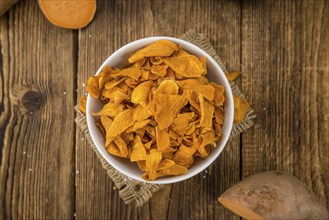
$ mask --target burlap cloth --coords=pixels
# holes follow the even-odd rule
[[[162,185],[145,183],[137,181],[126,176],[122,174],[107,163],[107,161],[101,156],[93,142],[89,133],[88,129],[85,115],[80,112],[76,107],[77,115],[75,121],[80,128],[82,133],[84,134],[89,145],[95,152],[97,156],[100,160],[103,167],[118,189],[120,196],[127,205],[133,203],[137,206],[141,206],[151,198],[153,193],[159,190],[163,187]],[[226,69],[219,57],[207,38],[204,35],[196,33],[194,31],[190,31],[179,37],[182,39],[192,43],[198,46],[208,53],[218,63],[225,73],[227,73]],[[229,141],[235,136],[244,131],[250,128],[253,124],[253,120],[255,116],[252,109],[250,107],[242,123],[234,123],[230,137]],[[234,95],[239,96],[245,99],[244,95],[242,93],[235,83],[231,82],[230,84]]]

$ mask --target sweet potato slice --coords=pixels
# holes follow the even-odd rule
[[[45,16],[51,23],[55,25],[63,28],[74,29],[79,29],[84,27],[88,25],[92,20],[96,11],[96,0],[80,0],[82,1],[66,0],[53,1],[45,0],[38,0],[39,5],[42,11]]]

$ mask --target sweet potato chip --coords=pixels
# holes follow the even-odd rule
[[[144,160],[140,160],[142,161],[136,161],[137,164],[140,170],[145,172],[146,170],[146,161]]]
[[[212,121],[214,110],[214,106],[212,104],[208,103],[208,101],[204,99],[202,95],[199,95],[200,109],[201,114],[200,123],[201,127],[211,128],[210,127],[212,126]]]
[[[215,146],[215,144],[216,144],[214,140],[215,136],[213,132],[211,131],[210,131],[200,136],[198,141],[200,144],[200,140],[201,140],[201,144],[200,145],[199,143],[197,148],[200,155],[200,156],[204,158],[208,157],[210,152],[210,148],[205,148],[209,145]]]
[[[114,77],[111,75],[117,73],[121,70],[119,69],[111,69],[110,67],[106,66],[105,66],[102,71],[99,75],[99,80],[98,78],[99,84],[99,89],[102,89],[104,87],[105,83],[106,83],[112,79]]]
[[[165,129],[169,127],[179,112],[181,108],[187,104],[187,99],[184,97],[180,95],[167,95],[160,93],[155,93],[153,97],[152,104],[151,102],[150,109],[151,113],[154,117],[160,129]]]
[[[119,148],[118,147],[114,142],[111,142],[106,148],[107,152],[113,155],[124,158],[128,158],[127,157],[122,155]]]
[[[233,81],[234,80],[241,75],[241,72],[239,71],[232,71],[234,72],[227,73],[226,76],[228,80],[229,81]]]
[[[129,63],[133,63],[137,61],[146,57],[161,57],[165,56],[165,57],[169,56],[173,53],[179,49],[178,45],[170,41],[166,40],[159,40],[137,51],[128,59]]]
[[[191,163],[192,161],[193,163],[193,156],[194,154],[197,150],[197,148],[192,147],[188,147],[182,144],[181,144],[177,151],[175,153],[172,159],[176,164],[187,167],[190,167]]]
[[[99,84],[98,79],[97,77],[90,77],[88,80],[86,87],[86,90],[93,98],[98,99],[100,97],[101,91],[99,88]]]
[[[162,153],[166,153],[175,151],[174,149],[170,147],[170,138],[168,133],[167,130],[162,130],[158,127],[156,127],[156,139],[157,147],[158,151]]]
[[[159,164],[157,168],[157,171],[160,171],[165,170],[175,165],[175,162],[173,160],[167,159],[163,159]]]
[[[166,75],[168,66],[163,64],[161,65],[153,65],[151,69],[151,71],[152,73],[157,75],[161,77],[164,77]]]
[[[224,92],[225,90],[223,86],[222,85],[218,85],[212,82],[210,84],[214,89],[214,99],[213,101],[216,106],[222,106],[224,103],[225,99]]]
[[[114,117],[119,114],[119,113],[123,111],[124,106],[120,104],[116,104],[112,102],[108,102],[110,103],[105,104],[102,109],[98,112],[96,113],[92,113],[93,115],[98,116],[105,116]]]
[[[186,167],[175,164],[175,165],[172,166],[166,169],[162,170],[161,170],[157,173],[158,177],[166,176],[170,175],[171,176],[175,176],[185,174],[189,171],[188,170]]]
[[[177,95],[178,93],[179,88],[177,84],[172,80],[165,80],[161,82],[158,87],[154,92],[154,94],[156,93],[160,93],[168,95]]]
[[[133,116],[134,112],[133,110],[125,110],[117,115],[114,119],[106,135],[108,137],[114,137],[120,134],[124,131],[129,127],[133,125],[135,121]]]
[[[86,114],[86,108],[87,96],[83,96],[80,98],[79,105],[79,110],[85,114]]]
[[[174,131],[181,136],[183,136],[186,131],[190,121],[192,120],[195,114],[193,113],[195,112],[190,112],[186,113],[178,114],[176,118],[174,120],[171,126]]]
[[[150,120],[148,119],[141,121],[137,121],[130,127],[125,131],[128,133],[135,132],[139,129],[144,127],[148,124]]]
[[[187,89],[191,89],[199,93],[204,97],[209,100],[212,101],[214,97],[214,88],[210,85],[205,85],[201,84],[198,80],[194,79],[189,79],[185,80],[177,81],[177,83],[183,90]]]
[[[162,153],[155,149],[151,149],[153,150],[150,150],[150,153],[147,157],[146,162],[146,169],[148,173],[148,178],[149,180],[153,180],[157,178],[158,177],[157,172],[157,168],[160,163],[162,159]]]
[[[151,115],[148,109],[149,109],[148,105],[144,106],[140,105],[137,105],[134,110],[134,112],[133,116],[136,121],[142,121],[150,117]]]
[[[167,58],[163,59],[164,63],[166,64],[173,70],[178,74],[184,77],[188,78],[192,78],[199,77],[204,73],[205,73],[205,70],[202,63],[196,56],[190,55],[184,55],[179,57]]]
[[[114,142],[117,146],[120,152],[121,156],[126,158],[127,156],[128,158],[128,154],[129,154],[127,146],[124,140],[119,136],[115,137],[117,138],[114,138],[113,142],[114,140]]]
[[[141,141],[140,137],[137,135],[136,135],[132,145],[130,157],[130,161],[137,161],[146,160],[147,154],[146,155],[146,150],[142,142]]]
[[[131,98],[131,102],[137,104],[139,104],[143,106],[146,106],[148,96],[150,91],[153,84],[153,82],[151,81],[145,81],[137,86],[133,91]]]
[[[109,129],[113,121],[112,119],[107,116],[101,116],[100,119],[103,126],[105,130],[106,133]]]
[[[129,100],[129,96],[122,91],[121,89],[116,87],[109,90],[103,90],[102,95],[104,97],[108,99],[110,99],[111,102],[112,100],[115,104],[119,104],[124,100]]]
[[[126,76],[131,78],[135,80],[138,80],[141,75],[141,71],[140,67],[128,67],[130,68],[125,68],[120,71],[120,72],[110,75],[114,78],[121,76]]]
[[[241,98],[237,96],[234,96],[234,122],[240,123],[241,122],[242,122],[245,116],[248,111],[249,107],[250,106],[248,102],[247,102]]]
[[[108,90],[113,88],[115,87],[122,82],[128,78],[125,77],[120,78],[122,79],[115,78],[117,79],[113,79],[105,83],[104,87]]]

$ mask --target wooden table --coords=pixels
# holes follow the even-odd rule
[[[0,156],[1,160],[0,195],[0,219],[44,218],[57,219],[150,219],[240,219],[217,203],[217,197],[236,182],[250,175],[267,170],[278,170],[289,171],[305,182],[329,207],[329,139],[328,135],[329,115],[329,1],[291,1],[171,1],[167,0],[135,1],[98,1],[96,17],[89,26],[81,30],[68,30],[55,27],[46,20],[35,1],[22,0],[0,19]],[[128,207],[121,201],[116,189],[91,148],[87,146],[86,141],[74,122],[75,114],[73,108],[85,91],[83,84],[110,54],[127,43],[143,37],[160,35],[179,36],[191,28],[206,35],[210,40],[228,69],[242,71],[243,75],[239,84],[257,114],[257,120],[253,128],[233,140],[225,149],[212,167],[205,172],[184,182],[166,186],[141,208]]]

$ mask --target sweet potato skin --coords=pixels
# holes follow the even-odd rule
[[[238,214],[247,219],[255,218],[255,216],[251,216],[248,212],[253,213],[264,219],[329,219],[328,211],[326,207],[313,192],[308,189],[304,183],[289,173],[277,171],[271,171],[254,175],[240,182],[223,193],[219,198],[219,202],[234,212],[241,212],[236,214]]]

